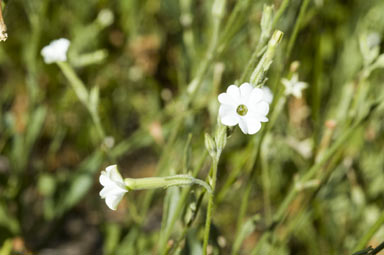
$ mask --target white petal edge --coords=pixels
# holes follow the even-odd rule
[[[240,91],[239,87],[238,87],[235,85],[230,85],[227,89],[226,94],[227,92],[227,95],[231,97],[234,101],[237,104],[240,100],[241,99],[240,95]]]
[[[240,93],[242,100],[244,97],[244,99],[249,97],[254,88],[248,83],[244,83],[240,86],[239,90],[240,88]]]
[[[240,118],[239,122],[239,126],[241,130],[244,134],[248,134],[248,126],[245,118]]]
[[[235,106],[236,104],[236,103],[232,97],[231,97],[226,93],[220,93],[218,97],[218,101],[222,104],[227,105],[231,105]]]
[[[118,205],[122,199],[124,195],[125,194],[119,194],[121,195],[117,195],[107,196],[105,201],[106,201],[107,206],[111,209],[114,210],[116,210]]]
[[[249,118],[250,119],[247,119],[248,134],[252,135],[257,133],[261,128],[261,124],[260,121]]]
[[[260,101],[264,99],[264,91],[263,93],[262,89],[258,88],[254,88],[251,93],[249,97],[249,101],[248,102],[252,104],[258,103]]]
[[[222,118],[220,119],[222,124],[228,126],[234,126],[238,124],[240,119],[240,117],[234,114],[228,114],[220,117]]]

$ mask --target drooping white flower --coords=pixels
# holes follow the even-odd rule
[[[238,124],[244,134],[255,134],[261,129],[261,122],[267,122],[268,120],[267,116],[269,109],[269,105],[266,99],[266,96],[262,89],[252,87],[249,83],[245,83],[238,87],[235,85],[230,85],[227,89],[226,93],[221,93],[218,97],[218,99],[221,104],[219,110],[219,116],[221,123],[227,126],[234,126]]]
[[[306,88],[307,88],[307,83],[299,81],[298,79],[298,75],[299,74],[295,73],[291,76],[293,77],[289,80],[285,78],[284,78],[281,80],[285,88],[285,95],[292,95],[296,97],[297,98],[301,98],[302,96],[302,90]]]
[[[110,209],[115,210],[126,192],[128,192],[128,190],[124,182],[124,181],[119,172],[116,165],[111,165],[106,168],[106,171],[102,171],[99,179],[100,183],[103,187],[99,194],[100,194],[101,198],[105,199],[107,205]]]
[[[271,104],[273,100],[273,94],[270,88],[265,86],[263,86],[262,89],[264,93],[265,102],[266,100],[268,104]]]
[[[64,38],[60,38],[51,42],[50,44],[46,46],[41,50],[41,54],[44,58],[44,62],[47,64],[58,62],[63,62],[67,60],[67,52],[70,45],[70,41],[69,40]]]

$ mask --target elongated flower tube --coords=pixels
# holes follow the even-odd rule
[[[111,166],[107,167],[105,171],[102,171],[99,179],[100,183],[103,187],[100,193],[101,198],[105,199],[107,205],[110,209],[115,210],[123,197],[128,191],[135,190],[152,189],[159,188],[167,188],[172,186],[176,186],[191,185],[195,184],[199,185],[203,187],[210,193],[212,192],[211,187],[205,182],[188,175],[178,175],[163,177],[134,178],[127,178],[123,179],[120,174],[118,170],[116,164]]]

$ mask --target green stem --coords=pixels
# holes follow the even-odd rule
[[[78,76],[76,74],[70,65],[66,62],[57,62],[57,64],[65,76],[69,81],[77,96],[87,109],[89,108],[88,103],[88,101],[89,97],[88,92],[85,86]]]
[[[93,110],[91,112],[90,110],[91,117],[95,125],[97,131],[99,135],[102,140],[103,141],[104,141],[105,135],[103,128],[100,121],[99,115]]]
[[[98,116],[97,109],[92,108],[89,101],[89,94],[84,84],[81,80],[77,75],[71,66],[66,62],[57,62],[57,64],[65,76],[68,80],[75,93],[80,101],[87,109],[90,115],[95,126],[101,141],[104,141],[105,137],[105,133],[100,121],[99,114]]]
[[[213,33],[204,60],[199,64],[199,68],[195,77],[188,85],[186,95],[182,95],[179,99],[183,107],[187,109],[190,104],[194,100],[204,78],[209,69],[209,67],[215,58],[215,54],[218,42],[219,35],[221,22],[223,16],[213,15]],[[186,115],[182,115],[176,120],[175,127],[171,130],[170,138],[165,147],[170,149],[163,149],[164,153],[162,154],[160,162],[158,167],[156,173],[161,173],[163,168],[162,162],[168,159],[168,155],[172,148]],[[143,214],[146,215],[154,193],[149,191],[144,199],[143,206]]]
[[[335,154],[342,145],[344,145],[353,133],[368,117],[370,113],[365,117],[358,121],[339,137],[334,143],[319,160],[315,165],[314,164],[298,182],[304,183],[312,179],[317,174],[319,170],[321,170],[323,165]],[[268,231],[261,236],[263,237],[271,232],[282,222],[286,215],[293,200],[297,197],[299,191],[293,184],[287,196],[284,199],[277,212],[273,216],[271,226]],[[257,254],[259,247],[262,243],[260,240],[256,245],[251,254]]]
[[[174,226],[182,211],[185,205],[185,201],[187,197],[190,192],[190,188],[186,188],[188,189],[184,189],[177,204],[177,206],[168,225],[166,226],[165,230],[162,234],[160,239],[159,250],[161,254],[165,255],[167,254],[166,243],[170,236]],[[207,151],[205,150],[203,155],[201,159],[195,168],[192,174],[192,176],[196,176],[202,167],[208,155]]]
[[[298,34],[302,21],[308,6],[310,0],[303,0],[299,13],[299,15],[295,24],[294,29],[288,43],[287,52],[287,56],[286,60],[289,60],[291,52]]]
[[[275,28],[276,25],[282,15],[288,6],[290,0],[284,0],[280,6],[280,7],[277,12],[275,16],[272,24],[272,28]]]
[[[210,232],[211,222],[213,212],[214,200],[214,194],[216,183],[217,177],[218,159],[213,158],[212,168],[211,175],[211,182],[212,192],[209,196],[208,206],[206,220],[204,232],[203,251],[203,255],[207,255],[207,250]]]
[[[379,217],[377,220],[359,241],[355,248],[353,249],[356,251],[358,251],[364,248],[366,248],[365,247],[374,235],[384,224],[384,211]]]
[[[199,68],[195,77],[190,83],[188,86],[187,90],[190,95],[189,100],[187,101],[192,102],[197,92],[201,85],[203,79],[215,57],[215,52],[217,47],[219,36],[220,27],[221,21],[221,17],[218,17],[213,19],[213,32],[207,52],[204,59],[202,63],[199,64]]]

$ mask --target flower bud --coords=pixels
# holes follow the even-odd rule
[[[215,158],[216,156],[216,144],[212,138],[208,133],[205,133],[205,146],[208,152],[212,158]]]
[[[216,131],[215,140],[217,148],[217,154],[219,154],[220,155],[226,144],[227,140],[227,129],[225,125],[219,124],[219,125]]]
[[[212,7],[212,15],[215,17],[222,17],[224,15],[224,11],[226,2],[225,0],[215,0]]]
[[[267,37],[269,37],[271,33],[272,29],[273,19],[273,4],[272,6],[266,5],[264,5],[263,10],[261,21],[261,30],[262,36]]]

